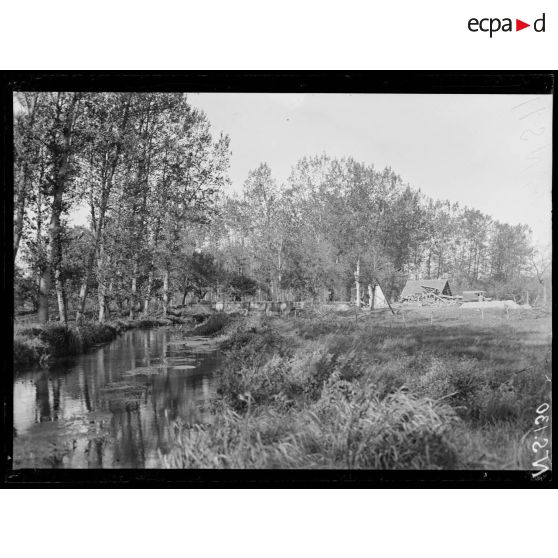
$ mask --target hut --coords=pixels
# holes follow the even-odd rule
[[[445,279],[428,280],[408,280],[400,296],[400,300],[409,300],[425,294],[432,293],[437,295],[452,296],[449,281]]]

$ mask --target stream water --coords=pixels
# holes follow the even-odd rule
[[[190,424],[211,422],[211,416],[207,409],[207,402],[214,397],[213,375],[220,362],[220,355],[215,344],[208,339],[187,337],[175,327],[128,331],[112,342],[81,355],[59,359],[49,368],[35,367],[19,371],[14,380],[14,468],[162,468],[159,453],[165,454],[172,445],[172,421],[179,418]]]

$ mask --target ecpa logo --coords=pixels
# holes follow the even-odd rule
[[[468,22],[468,29],[472,32],[488,32],[490,39],[495,32],[510,32],[514,31],[512,22],[512,18],[484,18],[480,19],[472,18]],[[535,20],[532,26],[535,32],[545,32],[545,13],[543,13],[541,17]],[[515,31],[520,31],[528,27],[532,25],[519,19],[515,19]]]

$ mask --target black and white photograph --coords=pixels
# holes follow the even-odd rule
[[[13,222],[13,370],[9,405],[13,434],[7,462],[14,480],[32,473],[56,476],[62,469],[88,472],[157,470],[160,475],[212,470],[347,472],[351,474],[396,474],[415,478],[480,479],[480,475],[514,475],[533,484],[551,478],[552,228],[551,224],[553,76],[537,89],[498,90],[498,74],[483,76],[488,87],[467,90],[467,75],[450,74],[458,88],[439,88],[440,76],[413,76],[417,90],[376,87],[372,72],[369,89],[329,86],[325,75],[319,87],[293,87],[262,77],[262,87],[232,88],[199,88],[184,77],[183,88],[154,85],[146,74],[146,86],[127,89],[125,76],[106,89],[65,78],[59,90],[42,86],[40,80],[14,83],[12,97]]]

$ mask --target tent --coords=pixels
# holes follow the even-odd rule
[[[369,298],[370,296],[369,305],[372,308],[387,308],[389,305],[385,296],[380,286],[377,283],[372,290],[371,285],[369,288]]]

